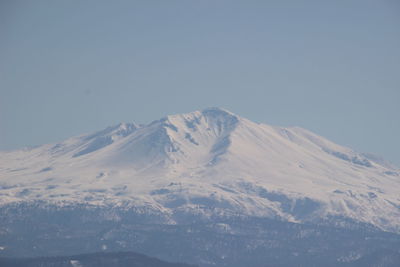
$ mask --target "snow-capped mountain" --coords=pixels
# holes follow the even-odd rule
[[[0,153],[0,205],[40,201],[56,205],[87,204],[97,206],[138,207],[164,214],[169,223],[176,223],[180,220],[178,214],[194,214],[205,217],[231,214],[275,218],[291,222],[318,222],[339,217],[369,224],[384,230],[400,233],[400,172],[397,168],[374,156],[360,153],[334,143],[307,130],[297,127],[277,127],[256,123],[219,108],[210,108],[201,111],[169,116],[146,125],[138,125],[131,123],[122,123],[95,133],[71,138],[61,143],[45,145],[34,148]]]

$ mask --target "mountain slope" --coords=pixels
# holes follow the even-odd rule
[[[306,222],[339,221],[343,218],[370,224],[384,230],[400,232],[400,173],[398,169],[372,156],[356,152],[298,127],[284,128],[255,123],[220,108],[211,108],[186,114],[169,116],[146,125],[120,124],[96,133],[74,137],[58,144],[46,145],[31,149],[0,153],[0,204],[4,206],[19,203],[40,201],[61,206],[80,204],[99,206],[135,207],[163,214],[167,223],[178,223],[187,215],[194,214],[201,217],[243,215],[260,217],[277,218],[291,222]]]

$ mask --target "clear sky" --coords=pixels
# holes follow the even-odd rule
[[[212,106],[222,107],[254,121],[283,126],[301,126],[336,142],[363,152],[372,152],[400,165],[400,0],[300,1],[230,1],[218,0],[144,1],[57,0],[39,1],[0,0],[0,149],[5,150],[60,141],[74,135],[95,131],[120,122],[146,123],[168,114],[188,112]]]

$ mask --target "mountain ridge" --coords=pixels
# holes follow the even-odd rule
[[[179,223],[179,218],[174,214],[189,213],[199,213],[209,217],[210,209],[253,216],[277,217],[292,222],[317,222],[332,216],[349,218],[360,222],[369,223],[384,230],[400,232],[400,200],[397,193],[400,183],[400,174],[399,170],[375,158],[336,144],[307,130],[297,127],[278,127],[250,121],[224,109],[210,108],[199,111],[168,116],[145,125],[137,125],[133,123],[121,123],[95,133],[73,137],[57,144],[44,145],[34,149],[0,153],[0,205],[21,202],[47,201],[51,203],[83,203],[95,205],[130,203],[134,207],[144,207],[166,214],[170,222]]]

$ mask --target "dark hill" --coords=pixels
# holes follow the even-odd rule
[[[3,267],[196,267],[193,265],[178,263],[171,263],[137,253],[131,252],[117,252],[113,253],[99,253],[85,254],[73,256],[48,257],[34,258],[25,258],[21,259],[11,258],[0,258],[0,266]]]

